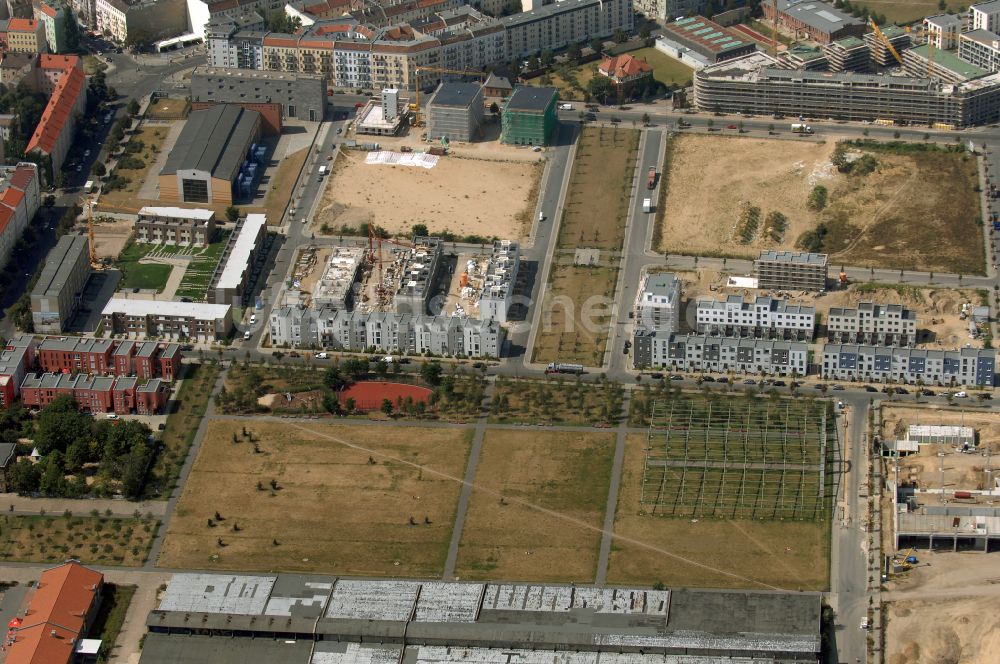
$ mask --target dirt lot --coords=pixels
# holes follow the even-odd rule
[[[471,436],[469,431],[409,428],[404,436],[385,436],[385,429],[367,426],[310,425],[307,431],[296,425],[256,422],[247,427],[258,447],[242,436],[242,423],[213,421],[169,528],[159,562],[162,566],[219,569],[309,571],[335,574],[440,577],[449,543]],[[206,525],[218,509],[225,520],[212,527]],[[234,432],[241,442],[233,443]]]
[[[1000,643],[1000,578],[997,574],[997,560],[995,556],[975,553],[935,553],[920,551],[921,565],[889,584],[890,596],[887,613],[886,651],[888,664],[939,664],[943,663],[990,664],[996,661]]]
[[[615,533],[608,573],[608,582],[625,585],[638,584],[647,585],[660,581],[669,586],[737,588],[769,588],[819,590],[828,588],[829,552],[829,522],[775,522],[731,520],[668,519],[641,514],[639,509],[644,455],[645,435],[632,434],[628,436],[622,482],[615,521]]]
[[[983,272],[983,243],[967,241],[981,233],[974,220],[980,216],[978,198],[972,190],[976,183],[976,162],[959,154],[936,152],[901,154],[880,149],[850,148],[848,153],[873,155],[879,167],[868,175],[841,175],[830,162],[836,142],[823,142],[757,139],[685,134],[675,142],[669,176],[669,189],[663,211],[661,250],[674,253],[754,257],[762,248],[794,249],[802,233],[824,224],[827,231],[822,250],[831,255],[831,262],[852,265],[974,273]],[[761,228],[748,243],[736,235],[742,205],[747,204],[760,208]],[[763,219],[774,210],[787,216],[788,227],[779,243],[765,235]],[[823,185],[829,191],[827,207],[818,213],[807,208],[808,197],[814,185]],[[704,189],[703,182],[712,182],[711,193]]]
[[[918,324],[918,340],[917,347],[951,349],[968,345],[975,348],[982,348],[983,337],[971,338],[969,332],[969,320],[960,320],[961,307],[964,302],[978,307],[982,302],[981,292],[971,289],[924,288],[860,283],[850,285],[846,290],[831,290],[821,295],[816,293],[777,291],[766,292],[752,289],[726,287],[727,275],[715,270],[702,268],[692,272],[674,272],[683,281],[683,297],[693,302],[700,298],[723,299],[729,295],[741,295],[748,301],[759,295],[770,295],[788,300],[792,304],[814,306],[821,317],[819,335],[825,335],[825,324],[829,318],[829,309],[837,307],[844,308],[855,307],[861,302],[875,302],[885,304],[901,304],[916,312]],[[683,320],[693,327],[695,320],[695,308],[690,306]],[[840,269],[838,264],[831,267],[831,274]]]
[[[190,102],[182,98],[159,98],[156,103],[150,106],[147,110],[146,117],[152,119],[168,120],[185,118],[190,110]]]
[[[133,223],[129,221],[119,220],[109,218],[101,219],[95,218],[94,230],[96,253],[99,258],[117,258],[126,245],[133,229]]]
[[[365,165],[365,152],[351,151],[339,157],[327,185],[313,225],[317,232],[324,222],[335,231],[345,224],[354,228],[369,222],[379,225],[394,235],[409,236],[414,224],[425,224],[431,232],[448,231],[460,236],[473,235],[517,239],[527,235],[535,208],[543,165],[540,159],[527,163],[518,159],[463,158],[456,154],[441,158],[433,169],[405,166]]]
[[[543,328],[534,340],[533,359],[537,362],[576,362],[591,366],[601,366],[609,332],[610,306],[613,301],[631,193],[631,186],[638,150],[639,132],[634,130],[593,127],[584,129],[578,143],[550,278],[550,286],[544,294]],[[584,261],[577,253],[577,249],[594,249],[593,256]]]
[[[513,431],[487,431],[475,481],[480,490],[474,491],[464,525],[455,575],[465,579],[503,579],[527,581],[593,582],[608,490],[614,446],[613,434]]]
[[[901,459],[899,465],[900,481],[915,480],[920,488],[974,489],[984,489],[986,459],[982,454],[966,454],[954,452],[953,446],[923,445],[919,453]],[[981,451],[989,449],[992,455],[1000,455],[1000,413],[976,411],[959,411],[899,406],[884,406],[883,411],[883,437],[905,438],[910,424],[961,425],[972,427],[978,432]],[[920,502],[932,502],[934,497],[924,495]],[[989,464],[996,468],[998,463],[992,460]],[[939,458],[938,453],[944,451],[945,456]],[[942,464],[944,471],[942,487]]]

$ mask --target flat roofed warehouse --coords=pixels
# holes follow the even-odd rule
[[[261,114],[234,105],[222,104],[191,113],[159,176],[160,198],[188,202],[223,204],[233,204],[236,181],[250,149],[259,139],[261,130]]]
[[[751,53],[756,51],[756,44],[746,36],[719,25],[708,19],[700,16],[682,18],[663,26],[662,31],[668,38],[694,51],[705,58],[709,62],[717,62]]]

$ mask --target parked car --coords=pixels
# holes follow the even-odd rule
[[[747,379],[743,381],[744,386],[745,385],[756,385],[756,381],[753,379]]]
[[[738,126],[735,124],[730,124],[725,128],[732,130],[738,129]]]
[[[964,391],[959,391],[954,394],[955,399],[956,398],[965,398],[969,395]]]
[[[779,380],[775,380],[772,384],[776,387],[785,387],[786,385],[785,381]]]
[[[928,389],[924,389],[919,393],[923,396],[934,396],[937,394],[932,390]]]
[[[650,377],[655,380],[659,380],[663,379],[664,375],[663,373],[655,372],[650,374]]]
[[[705,374],[702,378],[703,382],[715,382],[716,380],[714,377],[706,375]]]
[[[302,356],[296,351],[292,351],[287,355],[292,358],[298,358]]]
[[[838,391],[842,391],[846,388],[844,386],[839,384],[834,384],[836,385],[833,385],[832,389]]]
[[[668,377],[672,381],[679,381],[684,380],[684,376],[675,374],[673,374]]]
[[[328,359],[328,356],[329,357],[327,352],[317,352],[314,357],[317,359]]]

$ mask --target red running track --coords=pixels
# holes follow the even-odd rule
[[[756,31],[742,24],[737,24],[731,27],[741,32],[760,42],[767,44],[771,43],[771,39]]]
[[[384,399],[389,399],[395,407],[400,399],[404,400],[408,397],[412,398],[414,402],[421,401],[427,403],[432,392],[430,389],[413,385],[390,382],[374,381],[357,382],[339,393],[339,399],[342,404],[349,398],[353,398],[355,402],[355,408],[362,411],[377,410],[381,408]]]

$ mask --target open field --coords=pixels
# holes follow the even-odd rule
[[[937,1],[933,0],[864,0],[851,5],[860,8],[866,8],[870,11],[885,16],[885,24],[892,24],[905,25],[929,16],[945,13],[940,9]],[[947,12],[954,14],[965,11],[971,3],[953,2],[946,2]]]
[[[367,223],[377,224],[393,235],[408,237],[414,224],[425,224],[431,233],[448,231],[457,235],[519,239],[529,232],[543,166],[540,160],[528,165],[519,160],[492,160],[451,156],[441,158],[435,167],[429,170],[417,167],[382,165],[365,165],[365,152],[351,151],[339,157],[329,178],[314,223],[316,228],[325,223],[336,232],[343,225],[354,228]]]
[[[892,599],[887,603],[886,664],[940,664],[946,662],[960,662],[964,664],[992,664],[1000,647],[1000,587],[997,583],[996,556],[976,553],[947,553],[920,551],[921,565],[888,583]]]
[[[821,229],[826,235],[818,249],[831,255],[831,264],[946,271],[969,274],[983,272],[983,243],[967,241],[982,234],[976,220],[980,217],[975,161],[961,154],[944,151],[920,151],[923,146],[895,148],[876,144],[846,145],[848,160],[870,155],[877,167],[865,175],[840,173],[832,164],[835,142],[772,140],[684,134],[674,143],[666,202],[658,216],[661,250],[672,253],[754,257],[764,248],[794,249],[801,245],[804,233]],[[740,234],[742,213],[756,207],[761,222],[748,240]],[[765,232],[766,218],[775,211],[787,217],[787,229],[775,239]],[[814,185],[828,189],[826,208],[815,212],[806,205]],[[705,182],[714,183],[710,195],[700,185]],[[787,133],[784,121],[778,129]]]
[[[511,431],[488,430],[477,468],[476,483],[464,525],[455,575],[464,579],[496,579],[592,583],[594,578],[614,450],[614,434]]]
[[[220,232],[218,239],[205,248],[184,249],[191,256],[175,295],[177,297],[189,297],[197,301],[204,300],[213,275],[228,241],[231,231]]]
[[[156,520],[141,518],[110,518],[90,516],[22,516],[2,515],[0,519],[0,557],[7,561],[22,561],[54,563],[74,558],[85,564],[140,566],[144,563],[150,546],[159,526]]]
[[[123,273],[121,285],[124,289],[140,288],[163,292],[173,269],[183,269],[184,273],[174,296],[189,297],[195,300],[204,300],[207,288],[227,242],[230,231],[223,231],[218,240],[203,248],[161,244],[130,242],[116,259],[116,265]],[[178,260],[187,261],[186,267],[173,265]],[[164,262],[152,262],[160,259]]]
[[[161,433],[156,456],[146,484],[144,498],[168,498],[176,483],[181,469],[193,442],[196,431],[207,408],[208,398],[220,371],[215,362],[185,363],[181,382],[173,395],[173,401],[168,403],[169,412],[164,429]]]
[[[585,91],[589,82],[596,74],[599,60],[581,64],[582,65],[557,67],[547,76],[539,76],[526,80],[527,85],[538,86],[549,86],[557,88],[559,100],[584,101],[586,97]]]
[[[619,495],[608,576],[608,583],[627,585],[649,585],[659,581],[668,586],[738,588],[773,587],[787,589],[820,590],[828,586],[829,556],[829,521],[778,521],[715,519],[683,519],[651,516],[640,504],[646,441],[645,434],[629,434],[627,443],[622,483]]]
[[[136,195],[144,182],[148,179],[157,177],[157,173],[151,172],[156,160],[156,155],[161,149],[170,129],[168,125],[144,125],[131,136],[128,142],[133,143],[141,141],[144,145],[140,151],[133,153],[123,153],[126,155],[130,154],[142,160],[144,164],[142,168],[134,169],[124,168],[120,166],[115,169],[114,173],[128,181],[124,188],[102,194],[101,201],[107,207],[118,207],[133,208],[137,207]]]
[[[498,376],[491,402],[490,422],[511,423],[531,423],[542,422],[569,425],[582,425],[614,422],[619,419],[623,400],[623,390],[619,383],[592,384],[560,379],[552,381],[512,381]]]
[[[443,569],[471,438],[471,431],[410,428],[401,436],[387,436],[380,427],[312,424],[305,428],[297,425],[257,422],[245,424],[252,441],[242,433],[243,423],[213,421],[170,524],[159,562],[162,566],[219,569],[304,571],[336,574],[439,577]],[[215,521],[216,510],[224,520]]]
[[[609,332],[610,304],[613,300],[631,193],[640,134],[637,130],[602,127],[584,127],[579,139],[550,276],[550,287],[546,290],[543,305],[543,329],[537,333],[533,350],[533,360],[537,362],[578,362],[590,366],[601,365]],[[577,249],[595,250],[587,256],[578,256]]]

